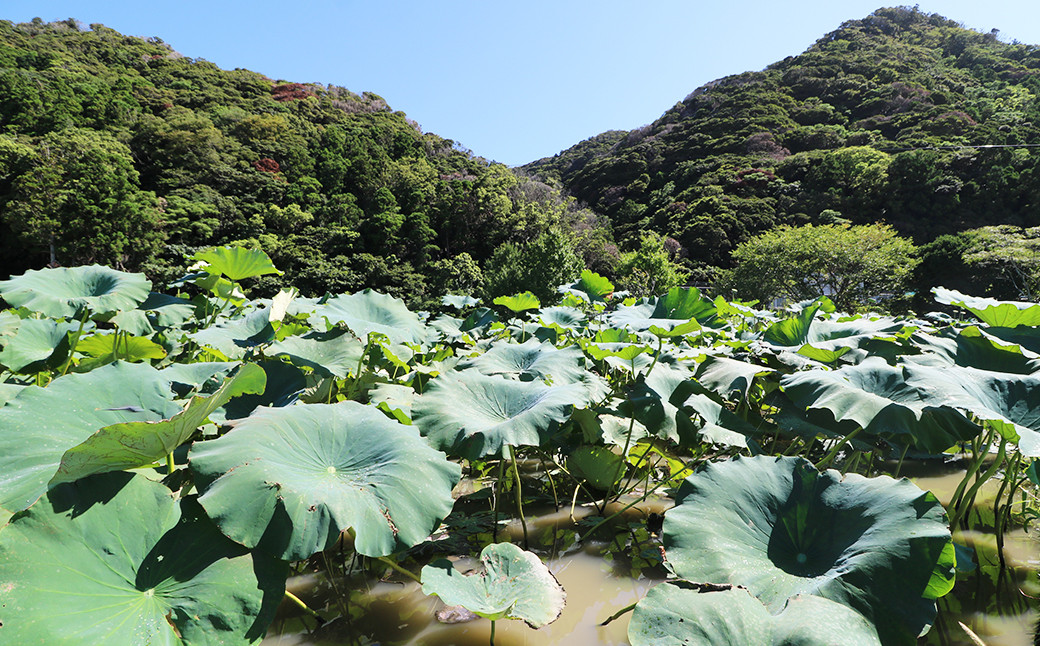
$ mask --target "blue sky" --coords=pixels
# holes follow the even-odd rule
[[[224,68],[245,68],[284,80],[340,85],[357,92],[370,91],[384,97],[393,109],[404,111],[427,131],[452,139],[485,157],[514,166],[547,156],[608,129],[632,129],[650,122],[700,85],[725,75],[754,70],[802,51],[846,20],[864,17],[883,4],[881,0],[809,0],[722,2],[715,0],[537,0],[510,3],[499,0],[251,0],[125,1],[3,0],[0,18],[22,23],[38,16],[48,21],[73,17],[86,24],[100,23],[129,35],[159,37],[187,56],[209,60]],[[933,0],[919,3],[920,10],[937,13],[983,31],[999,28],[1002,39],[1040,44],[1040,4],[1033,0]]]

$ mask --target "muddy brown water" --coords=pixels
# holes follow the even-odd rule
[[[445,606],[438,598],[424,596],[418,583],[374,581],[330,582],[322,575],[311,574],[289,579],[287,588],[333,619],[315,631],[311,618],[302,618],[296,608],[283,603],[279,616],[262,646],[315,646],[385,644],[416,646],[486,646],[489,641],[491,623],[483,619],[454,624],[439,623],[434,615]],[[1009,567],[1003,576],[998,574],[995,536],[981,532],[957,533],[956,542],[974,547],[981,563],[973,572],[960,574],[953,592],[939,603],[939,616],[931,632],[920,641],[920,645],[977,646],[962,624],[987,646],[1033,646],[1035,630],[1040,614],[1040,542],[1034,529],[1013,531],[1006,536],[1004,554]],[[631,612],[604,626],[599,625],[617,611],[641,599],[660,578],[623,576],[604,555],[603,545],[589,545],[545,560],[547,565],[567,592],[567,604],[559,620],[536,631],[517,620],[496,621],[496,646],[611,646],[628,644],[627,629]],[[946,505],[964,472],[956,465],[909,465],[903,472],[922,488],[930,490]],[[569,511],[528,516],[529,529],[570,526]],[[662,513],[670,503],[660,498],[643,508],[628,511],[630,521],[653,511]],[[498,539],[521,543],[523,530],[514,521]],[[479,566],[476,558],[458,560],[456,566],[464,571]],[[979,501],[982,505],[992,501],[993,490],[985,487]],[[579,509],[575,516],[590,513]]]

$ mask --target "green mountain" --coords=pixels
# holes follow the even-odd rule
[[[633,247],[640,232],[649,229],[677,240],[690,267],[728,266],[731,249],[751,236],[780,224],[885,221],[920,244],[943,234],[994,224],[1040,226],[1040,149],[1023,145],[1040,145],[1040,47],[999,41],[996,33],[978,33],[938,15],[907,8],[880,9],[864,19],[846,22],[800,55],[787,58],[763,70],[727,77],[700,87],[649,125],[629,132],[609,131],[551,157],[523,166],[525,172],[559,186],[612,221],[618,242]]]
[[[372,287],[401,296],[414,305],[424,305],[446,290],[478,290],[511,267],[494,266],[492,255],[540,242],[574,262],[574,249],[594,260],[611,238],[590,213],[579,211],[546,186],[472,154],[450,140],[425,132],[373,93],[356,94],[344,88],[277,81],[247,70],[223,70],[208,61],[182,56],[160,40],[124,36],[100,24],[84,28],[71,20],[53,23],[0,23],[0,277],[53,263],[69,265],[95,262],[148,273],[166,280],[184,273],[184,257],[201,247],[236,242],[262,248],[287,275],[258,285],[260,293],[290,283],[313,295]]]

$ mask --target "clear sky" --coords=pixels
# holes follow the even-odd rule
[[[22,23],[37,16],[47,21],[74,17],[87,25],[98,22],[129,35],[159,37],[186,56],[205,59],[227,69],[246,68],[277,79],[337,85],[378,94],[429,131],[454,140],[489,159],[516,165],[554,154],[586,138],[611,129],[632,129],[650,122],[702,84],[729,74],[758,69],[801,51],[846,20],[862,18],[883,4],[883,0],[527,0],[519,3],[502,0],[133,0],[2,0],[0,18]],[[929,0],[918,3],[922,11],[938,13],[980,31],[999,29],[1001,39],[1040,44],[1040,3],[1036,0]]]

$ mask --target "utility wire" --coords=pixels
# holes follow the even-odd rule
[[[877,150],[885,152],[900,152],[922,150],[942,150],[965,149],[1009,148],[1029,148],[1040,147],[1040,143],[1031,143],[1029,144],[997,144],[975,145],[953,145],[931,146],[904,148],[878,148]]]

